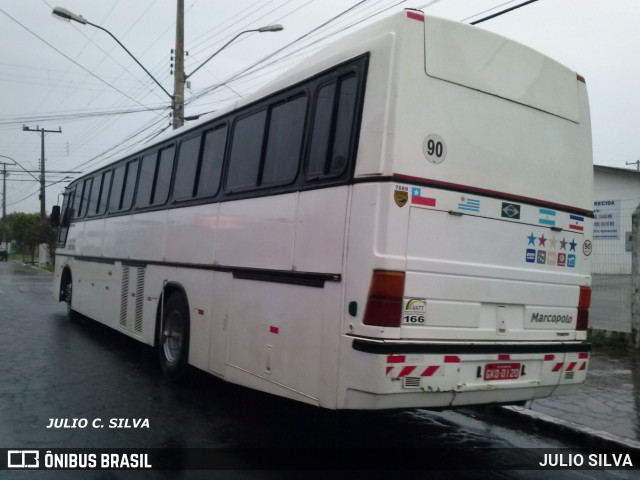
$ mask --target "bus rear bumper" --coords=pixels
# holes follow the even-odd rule
[[[533,398],[542,398],[550,396],[556,387],[538,387],[536,388],[522,388],[505,391],[498,395],[494,392],[408,392],[385,394],[378,394],[349,389],[346,393],[345,402],[342,408],[347,409],[361,409],[368,410],[410,408],[429,408],[438,409],[490,404],[517,404]]]
[[[516,403],[552,395],[572,394],[584,382],[588,368],[590,345],[578,342],[546,343],[513,342],[493,343],[446,343],[389,341],[351,338],[349,366],[341,379],[342,393],[338,408],[357,409],[377,409],[419,407],[426,408],[440,408],[497,403],[502,404]]]

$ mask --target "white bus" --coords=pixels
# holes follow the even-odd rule
[[[586,378],[590,347],[586,341],[589,302],[592,225],[592,168],[590,126],[585,80],[573,71],[527,47],[481,29],[407,10],[375,23],[328,47],[261,91],[69,184],[62,209],[54,281],[54,297],[80,313],[157,348],[163,372],[176,377],[187,363],[236,384],[331,409],[377,409],[407,407],[451,407],[470,404],[511,403],[575,391]]]

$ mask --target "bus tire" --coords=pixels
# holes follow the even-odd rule
[[[66,307],[66,315],[69,320],[75,320],[76,315],[72,308],[72,300],[73,294],[72,279],[69,273],[68,282],[64,286],[62,290],[63,298],[64,303],[65,301]]]
[[[165,304],[159,332],[158,351],[159,362],[163,375],[170,380],[175,380],[180,377],[186,366],[188,358],[189,336],[189,321],[188,308],[181,294],[175,292],[170,294]]]

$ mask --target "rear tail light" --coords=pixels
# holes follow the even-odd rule
[[[576,330],[587,330],[588,326],[588,319],[591,296],[591,287],[581,286],[580,291],[578,305],[578,312],[577,319]]]
[[[367,325],[390,327],[400,327],[402,313],[402,309],[405,275],[403,272],[398,272],[375,270],[373,274],[371,281],[363,323]]]

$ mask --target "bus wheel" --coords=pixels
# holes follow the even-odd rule
[[[70,278],[69,281],[64,288],[64,299],[66,306],[67,318],[71,320],[75,319],[75,313],[72,309],[72,282]]]
[[[180,294],[174,293],[169,296],[164,307],[164,316],[162,320],[158,346],[158,352],[161,369],[164,375],[168,378],[174,380],[178,378],[183,371],[188,359],[189,331],[189,319],[187,307]]]

